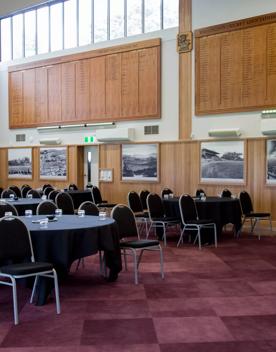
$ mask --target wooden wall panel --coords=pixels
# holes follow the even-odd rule
[[[62,122],[71,122],[76,120],[76,64],[74,61],[69,63],[65,63],[61,65],[61,91],[62,107],[61,118]]]
[[[106,105],[106,72],[105,57],[101,57],[97,58],[90,59],[90,111],[92,119],[96,119],[105,117]]]
[[[35,70],[33,69],[29,70],[23,71],[23,124],[28,125],[34,124],[33,123],[35,119]]]
[[[111,120],[115,117],[121,116],[121,54],[110,55],[106,56],[106,78],[105,76],[106,82],[106,118]]]
[[[42,124],[47,123],[48,117],[48,103],[47,84],[48,80],[47,79],[47,70],[46,66],[41,68],[36,68],[35,71],[35,112],[36,120],[40,123]]]
[[[18,72],[14,72],[10,73],[9,78],[9,123],[13,125],[18,127],[22,124],[23,112],[23,73],[24,72],[20,71]]]
[[[61,121],[61,108],[62,104],[61,93],[61,66],[59,65],[55,65],[47,68],[48,78],[48,118],[50,123],[53,123]]]
[[[90,117],[90,97],[89,93],[90,91],[90,60],[82,60],[77,62],[76,63],[76,119],[82,121],[87,121]]]

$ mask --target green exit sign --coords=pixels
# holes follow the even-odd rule
[[[94,136],[85,136],[84,139],[84,143],[93,143],[94,141]]]

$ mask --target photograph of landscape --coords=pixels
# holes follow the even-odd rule
[[[32,177],[32,148],[15,148],[13,149],[8,149],[8,178],[16,178],[31,179]]]
[[[205,142],[201,143],[201,182],[207,182],[238,183],[244,183],[244,141],[219,141],[217,142]]]
[[[276,186],[276,140],[267,140],[267,149],[266,147],[267,154],[266,158],[267,162],[266,180],[267,184],[275,184]]]
[[[158,144],[140,144],[136,145],[128,144],[122,144],[122,154],[121,159],[122,167],[122,171],[121,173],[123,181],[158,181]]]
[[[67,180],[67,147],[59,147],[57,148],[40,148],[40,179],[46,179]]]

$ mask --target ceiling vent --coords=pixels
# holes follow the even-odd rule
[[[158,135],[159,133],[159,125],[154,125],[150,126],[144,126],[144,135]]]
[[[26,140],[26,135],[24,134],[16,134],[16,142],[25,142]]]
[[[112,142],[127,141],[131,141],[134,139],[134,135],[135,129],[133,128],[117,128],[113,129],[104,129],[96,130],[96,139],[100,142]]]

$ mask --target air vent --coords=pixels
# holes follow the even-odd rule
[[[159,134],[159,125],[154,125],[150,126],[144,126],[144,135],[152,135]]]
[[[26,135],[24,134],[16,134],[16,142],[25,142],[26,140]]]

